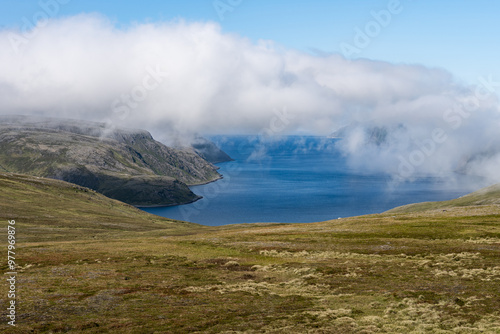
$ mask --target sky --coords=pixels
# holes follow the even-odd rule
[[[386,9],[391,1],[383,0],[341,1],[337,0],[223,0],[219,1],[207,0],[149,0],[140,2],[107,0],[1,0],[0,28],[23,27],[25,18],[33,23],[33,16],[56,1],[58,8],[50,18],[65,17],[82,13],[102,13],[118,26],[127,26],[148,22],[161,22],[182,18],[189,21],[210,21],[219,23],[223,32],[234,33],[247,37],[254,41],[261,39],[272,40],[287,47],[307,52],[332,53],[342,53],[341,43],[352,43],[356,27],[364,29],[367,23],[373,20],[372,11],[377,12]],[[417,64],[445,68],[465,82],[475,83],[478,76],[491,74],[500,78],[500,67],[496,65],[500,54],[500,43],[498,43],[500,2],[488,0],[446,0],[442,1],[418,0],[399,0],[401,12],[392,16],[390,24],[383,28],[367,47],[353,56],[398,63]]]
[[[148,1],[138,2],[79,0],[58,0],[22,1],[2,0],[0,15],[0,114],[40,115],[102,121],[111,127],[122,126],[147,129],[163,142],[174,136],[189,139],[195,134],[309,134],[325,136],[348,125],[339,146],[352,164],[394,174],[408,180],[420,173],[443,173],[460,170],[500,179],[500,140],[496,138],[500,121],[498,94],[500,90],[500,47],[498,42],[500,3],[486,0],[473,1],[373,0],[360,1],[282,0]]]

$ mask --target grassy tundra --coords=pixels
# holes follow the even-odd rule
[[[170,220],[148,214],[84,188],[63,182],[15,174],[0,174],[0,213],[2,224],[1,246],[7,254],[7,220],[16,220],[17,302],[16,327],[7,326],[7,283],[1,285],[2,316],[1,331],[8,333],[382,333],[500,333],[500,196],[498,186],[453,201],[421,204],[399,208],[386,213],[310,224],[257,224],[210,227]],[[4,272],[8,271],[6,260],[0,263]]]

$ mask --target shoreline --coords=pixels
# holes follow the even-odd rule
[[[187,202],[174,204],[156,205],[131,205],[139,209],[144,208],[153,208],[170,207],[183,205],[187,204],[191,204],[203,198],[203,196],[201,196],[194,194],[198,197],[197,198]]]
[[[197,197],[197,198],[187,202],[173,204],[157,205],[132,205],[135,207],[139,209],[144,208],[153,208],[170,207],[184,205],[191,204],[196,202],[204,198],[203,196],[197,195],[197,194],[193,192]],[[220,174],[220,175],[221,176],[216,179],[202,183],[190,185],[187,186],[190,188],[193,186],[200,186],[205,185],[216,182],[223,179],[225,177],[224,176]]]
[[[198,186],[205,185],[218,181],[224,178],[222,174],[218,174],[221,175],[216,179],[213,180],[200,183],[192,184],[186,184],[189,188],[194,186]]]

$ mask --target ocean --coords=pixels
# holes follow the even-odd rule
[[[203,196],[202,200],[189,204],[171,207],[143,208],[147,212],[161,216],[212,226],[241,223],[270,222],[297,223],[315,222],[367,214],[379,213],[398,206],[417,202],[446,200],[456,198],[475,190],[478,184],[486,185],[485,180],[462,175],[447,175],[419,177],[412,182],[397,182],[389,175],[382,173],[370,173],[361,168],[357,169],[350,167],[346,159],[335,146],[337,139],[319,137],[289,136],[271,140],[263,140],[253,136],[216,136],[209,138],[232,157],[234,161],[217,164],[224,179],[204,185],[190,187],[194,193]]]

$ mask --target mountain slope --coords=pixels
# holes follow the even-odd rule
[[[443,209],[447,209],[461,207],[484,206],[495,206],[500,205],[500,184],[496,184],[479,190],[472,193],[453,200],[437,202],[427,202],[411,204],[395,208],[386,212],[388,213],[415,213],[432,210]]]
[[[127,204],[108,198],[90,189],[62,181],[19,174],[5,173],[0,172],[0,219],[4,221],[14,220],[22,227],[21,242],[33,241],[85,239],[108,233],[129,232],[135,233],[165,229],[175,232],[183,233],[199,226],[195,224],[176,221],[153,215],[147,213]]]
[[[216,167],[202,158],[191,149],[174,149],[157,142],[147,131],[110,128],[101,123],[41,118],[30,118],[19,116],[0,117],[0,170],[46,177],[63,180],[93,189],[107,196],[135,205],[172,205],[190,202],[199,198],[188,189],[187,185],[201,184],[213,181],[220,178]]]

